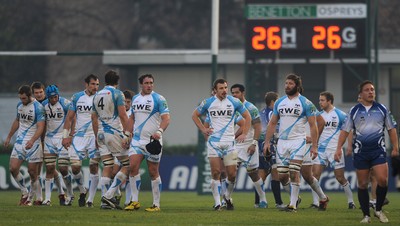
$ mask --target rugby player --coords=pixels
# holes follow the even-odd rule
[[[78,185],[80,196],[78,201],[79,207],[92,207],[94,198],[99,181],[98,169],[99,169],[100,154],[96,147],[94,134],[92,126],[92,121],[91,116],[94,96],[98,90],[99,84],[99,80],[96,75],[90,74],[85,79],[85,90],[74,94],[71,99],[71,103],[68,111],[66,120],[64,124],[62,145],[67,149],[71,146],[69,152],[71,167],[74,179]],[[82,172],[81,173],[82,160],[86,158],[90,158],[89,167],[90,171],[89,182],[89,195],[85,205],[85,202],[87,191],[84,185],[84,178]],[[71,130],[73,120],[75,120],[75,129]]]
[[[236,138],[236,142],[241,143],[245,140],[251,125],[251,116],[240,100],[232,96],[228,95],[228,87],[226,79],[217,79],[213,84],[213,88],[215,95],[202,101],[200,105],[192,112],[192,119],[200,131],[205,135],[209,136],[207,143],[208,157],[210,162],[211,172],[211,187],[214,200],[214,210],[221,210],[221,199],[219,191],[221,190],[220,174],[221,162],[221,157],[227,173],[227,186],[226,191],[223,195],[223,198],[226,202],[227,206],[227,210],[233,210],[234,208],[231,196],[235,185],[237,169],[237,153],[235,149],[235,141],[234,124],[236,112],[240,113],[244,117],[245,123],[242,133]],[[210,127],[206,128],[200,119],[202,114],[207,114],[210,119]]]

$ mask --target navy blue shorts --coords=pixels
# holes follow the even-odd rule
[[[355,168],[360,170],[363,169],[369,169],[376,165],[383,164],[387,162],[386,156],[386,152],[382,150],[375,150],[377,151],[367,152],[360,152],[356,154],[353,155],[353,164]]]

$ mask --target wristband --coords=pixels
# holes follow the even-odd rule
[[[132,136],[130,135],[132,134],[128,131],[123,131],[123,134],[127,136],[128,137]]]
[[[69,130],[65,129],[63,129],[63,138],[69,138]]]
[[[155,132],[160,136],[162,136],[162,133],[165,131],[161,128],[160,128]]]
[[[258,143],[258,141],[254,139],[252,142],[253,143],[251,144],[256,146]]]

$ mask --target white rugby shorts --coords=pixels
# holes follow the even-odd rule
[[[276,159],[278,167],[280,165],[288,166],[291,161],[294,160],[303,160],[307,150],[306,149],[306,140],[304,139],[288,140],[279,139],[277,145]]]
[[[344,155],[343,153],[339,162],[336,162],[334,159],[334,155],[336,150],[330,149],[326,149],[322,152],[318,151],[318,157],[313,160],[313,164],[317,164],[326,166],[327,167],[328,165],[334,169],[338,169],[346,167],[345,166],[345,162]]]
[[[207,141],[207,157],[217,157],[222,158],[225,166],[237,165],[238,157],[237,151],[235,149],[235,142],[233,141],[229,141],[217,142]]]
[[[71,161],[72,160],[82,160],[86,158],[95,159],[100,158],[100,152],[96,149],[95,138],[94,136],[91,136],[87,137],[73,137],[72,144],[72,148],[69,148],[69,153]]]
[[[238,161],[240,161],[242,166],[246,168],[247,170],[258,169],[259,165],[259,159],[258,144],[256,145],[254,154],[250,155],[247,151],[249,146],[252,145],[253,145],[251,140],[250,142],[238,143],[236,145],[236,149],[238,152]]]
[[[55,154],[59,157],[57,158],[69,158],[69,151],[63,147],[62,142],[62,138],[55,138],[45,137],[44,142],[44,154]]]
[[[158,155],[154,155],[149,153],[146,149],[146,145],[150,142],[150,139],[146,140],[142,140],[136,141],[138,140],[132,140],[128,153],[129,156],[137,154],[144,155],[144,157],[147,161],[154,162],[160,162],[162,154],[162,149],[161,151]],[[162,146],[163,143],[162,142],[162,139],[159,140]]]
[[[26,143],[27,141],[22,142],[22,144],[15,143],[12,152],[10,156],[10,158],[14,158],[26,161],[26,162],[31,163],[43,162],[43,151],[40,139],[38,139],[33,145],[31,149],[25,149]]]
[[[125,149],[122,145],[124,136],[122,132],[117,132],[113,134],[101,132],[99,132],[97,138],[98,143],[99,147],[99,151],[101,156],[107,155],[111,154],[111,155],[116,157],[121,156],[127,156],[128,154],[128,149]]]

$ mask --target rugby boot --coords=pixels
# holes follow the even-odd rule
[[[370,216],[366,216],[368,215],[364,216],[364,218],[359,222],[362,223],[371,223],[371,219]]]
[[[234,206],[232,200],[232,198],[228,199],[224,196],[226,195],[223,195],[223,199],[225,200],[226,204],[226,210],[234,210]]]
[[[51,206],[51,201],[49,200],[44,200],[41,205],[47,206]]]
[[[101,200],[103,203],[115,209],[123,209],[118,205],[117,205],[116,201],[113,199],[109,199],[104,196],[103,196]]]
[[[259,205],[259,208],[268,208],[268,203],[264,201],[261,201]]]
[[[220,206],[222,205],[216,205],[218,206],[213,206],[213,210],[218,211],[220,211],[224,209]]]
[[[298,200],[296,202],[296,210],[300,204],[302,200],[300,196],[298,196]]]
[[[374,214],[374,216],[378,218],[379,219],[381,223],[388,223],[389,221],[388,219],[383,212],[384,211],[375,211]]]
[[[152,205],[154,206],[145,209],[145,211],[150,212],[157,212],[161,211],[160,207],[159,207],[155,205]]]
[[[21,197],[19,203],[20,206],[24,205],[25,203],[28,199],[28,195],[21,195]]]
[[[297,211],[296,207],[289,205],[287,205],[286,208],[285,208],[280,211],[291,212],[297,212]]]
[[[66,201],[65,194],[61,194],[57,197],[59,198],[59,202],[60,206],[64,206]]]
[[[350,202],[348,205],[348,209],[356,209],[356,204],[355,206],[354,202]]]
[[[84,207],[85,206],[86,196],[87,193],[80,193],[79,200],[78,201],[79,207]]]
[[[131,201],[124,209],[124,210],[131,211],[140,209],[141,206],[139,202],[135,201]]]
[[[330,201],[328,196],[327,195],[325,200],[322,200],[320,201],[318,210],[321,211],[325,211],[329,202]]]

